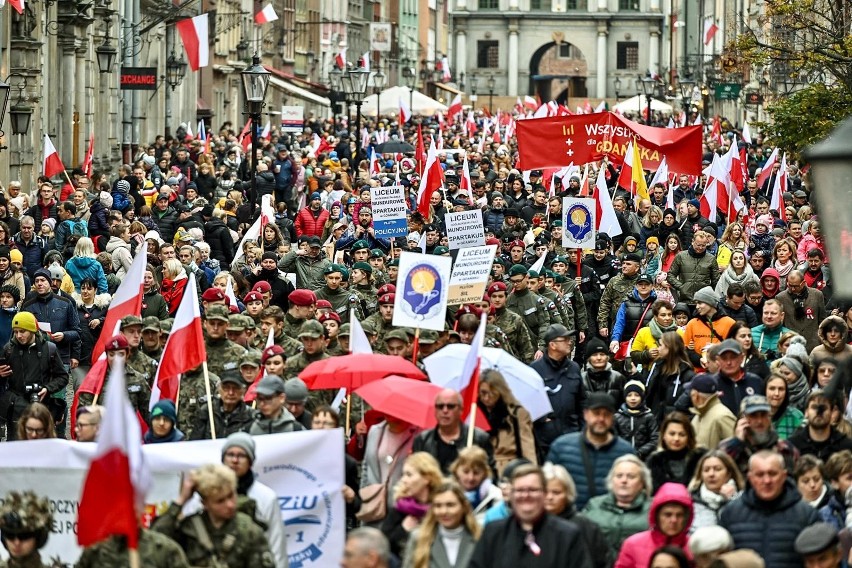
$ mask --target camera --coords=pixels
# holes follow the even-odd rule
[[[24,390],[26,394],[27,398],[30,403],[39,402],[40,400],[39,393],[44,387],[36,382],[35,384],[25,385]]]

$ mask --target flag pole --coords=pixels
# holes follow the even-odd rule
[[[419,348],[420,327],[415,328],[415,332],[412,349],[412,363],[416,365]]]
[[[129,563],[131,568],[140,568],[140,563],[139,554],[137,549],[128,549]]]
[[[210,425],[210,430],[213,441],[216,439],[216,435],[214,421],[214,417],[212,405],[212,398],[209,374],[206,360],[202,362],[205,385],[205,392],[207,399],[208,416]]]
[[[345,434],[348,441],[349,437],[350,426],[351,414],[351,394],[347,389],[346,399],[346,403],[347,411],[346,409],[345,430]]]
[[[467,440],[467,447],[473,447],[476,419],[478,391],[479,378],[481,366],[481,357],[478,357],[471,381],[472,393],[469,417],[469,424]],[[477,333],[476,339],[479,343],[476,347],[481,355],[484,341],[484,333]],[[484,324],[486,320],[487,316],[484,312],[481,317],[480,328],[484,328]],[[473,344],[470,349],[474,349]]]
[[[177,378],[178,382],[178,386],[177,393],[175,397],[175,414],[177,415],[179,408],[179,394],[180,384],[181,374],[178,374]]]

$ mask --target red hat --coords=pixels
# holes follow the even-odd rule
[[[509,248],[520,247],[524,250],[526,248],[523,241],[519,239],[516,239],[510,243]]]
[[[494,305],[490,305],[489,310],[489,316],[496,316],[496,308]]]
[[[302,306],[310,306],[317,303],[316,295],[312,291],[305,289],[297,289],[289,294],[288,299],[291,305]]]
[[[340,323],[341,319],[338,313],[331,311],[333,312],[327,312],[320,315],[317,319],[320,323],[324,323],[325,321],[332,320]]]
[[[319,309],[333,309],[333,308],[332,304],[327,300],[323,299],[321,300],[317,300],[316,304],[316,308]]]
[[[503,282],[494,282],[488,287],[487,292],[489,295],[493,295],[496,292],[507,292],[507,285]]]
[[[481,301],[490,303],[490,297],[488,293],[486,292],[483,296]]]
[[[254,301],[264,301],[261,293],[257,291],[251,291],[247,293],[243,300],[244,305]]]
[[[472,304],[466,304],[461,306],[456,314],[457,318],[463,315],[468,314],[472,314],[478,316],[476,317],[481,317],[481,310],[476,306]]]
[[[105,351],[129,350],[130,348],[129,344],[126,338],[123,334],[118,334],[108,340],[105,346]]]
[[[264,281],[258,281],[254,286],[251,291],[257,291],[263,293],[271,292],[271,286],[268,282]]]
[[[395,293],[387,293],[379,297],[378,302],[381,305],[394,304],[395,300]]]
[[[495,237],[491,237],[491,238],[486,239],[485,244],[488,245],[500,245],[500,240]]]
[[[201,297],[202,301],[206,301],[210,302],[215,301],[225,301],[226,297],[224,293],[220,288],[214,287],[210,287],[203,293]]]
[[[282,347],[275,344],[268,347],[263,350],[262,355],[261,364],[265,364],[269,358],[279,355],[283,356],[285,360],[286,358],[285,352]]]
[[[381,296],[385,294],[391,293],[395,293],[396,288],[395,285],[389,283],[385,284],[378,288],[377,293],[378,296]]]

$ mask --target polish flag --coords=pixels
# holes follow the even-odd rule
[[[761,189],[768,179],[771,177],[774,165],[778,160],[778,148],[775,147],[763,167],[757,179],[757,186]]]
[[[206,360],[206,350],[203,337],[196,282],[194,273],[190,273],[181,302],[176,313],[172,330],[164,347],[152,387],[149,409],[152,409],[159,400],[166,399],[177,401],[180,387],[180,375],[199,366]]]
[[[363,71],[368,72],[370,71],[370,52],[365,52],[361,57],[359,61],[359,65]]]
[[[474,196],[472,192],[472,184],[470,176],[469,166],[467,153],[466,152],[463,164],[462,173],[462,178],[460,181],[460,190],[466,190],[471,204],[474,204],[475,202]]]
[[[95,404],[102,391],[106,372],[108,367],[106,355],[104,352],[90,368],[74,395],[70,413],[70,426],[72,439],[76,439],[76,425],[77,413],[79,406],[79,396],[84,393],[95,395]],[[102,330],[102,338],[106,332]]]
[[[91,177],[93,170],[93,163],[94,143],[95,137],[94,133],[91,133],[86,154],[83,162],[81,168],[84,172],[87,177]]]
[[[711,131],[711,138],[717,142],[717,144],[721,146],[723,142],[722,137],[721,126],[721,122],[718,114],[713,119]]]
[[[142,302],[144,279],[147,263],[147,247],[139,247],[137,254],[132,263],[130,268],[113,296],[104,319],[99,341],[93,347],[91,363],[95,364],[104,352],[106,342],[119,332],[121,319],[129,315],[140,315]],[[99,392],[99,390],[88,392]]]
[[[378,161],[376,157],[377,152],[373,149],[370,154],[369,171],[370,176],[379,175],[381,171]]]
[[[788,185],[787,181],[788,175],[786,157],[786,151],[782,157],[780,168],[776,177],[772,192],[770,204],[770,208],[778,211],[782,221],[787,221],[785,209],[785,204],[783,194],[787,189]]]
[[[256,13],[254,17],[256,24],[260,25],[278,20],[278,16],[275,11],[273,6],[270,2],[260,11]]]
[[[512,135],[513,137],[515,132],[516,126],[516,122],[512,119],[507,126],[506,129],[505,133],[505,137],[507,141],[511,139]]]
[[[411,119],[412,114],[407,102],[404,97],[399,97],[398,101],[399,107],[399,123],[401,127]]]
[[[226,298],[230,301],[229,306],[238,306],[238,302],[233,286],[233,277],[229,274],[226,286],[225,293]]]
[[[465,416],[469,421],[470,435],[471,437],[475,426],[488,428],[488,422],[477,406],[479,382],[481,366],[481,356],[484,346],[485,333],[487,322],[487,314],[483,312],[479,327],[471,342],[470,349],[464,362],[461,374],[459,378],[459,391],[462,396]],[[468,439],[461,442],[468,443]]]
[[[524,97],[523,106],[527,109],[535,111],[539,106],[538,100],[531,96],[527,95]]]
[[[445,82],[451,82],[452,78],[449,61],[446,55],[440,62],[440,69],[442,73],[442,80]]]
[[[476,131],[476,123],[473,112],[474,111],[470,110],[467,116],[465,125],[468,133],[468,138],[472,140],[475,135]]]
[[[24,8],[24,0],[9,0],[9,4],[19,13],[17,14],[23,14]],[[0,4],[0,7],[2,7],[2,4]]]
[[[717,26],[713,17],[709,16],[704,19],[704,45],[706,46],[710,44],[718,30],[718,26]]]
[[[443,170],[437,156],[434,140],[429,148],[426,162],[417,196],[418,210],[425,218],[430,219],[430,199],[433,193],[441,188],[444,182],[444,175]]]
[[[741,160],[741,156],[737,148],[737,140],[735,134],[728,151],[723,158],[727,170],[728,170],[731,183],[735,188],[737,193],[741,193],[745,187],[744,169]]]
[[[742,133],[742,137],[743,141],[750,145],[753,143],[752,141],[750,129],[748,122],[746,121],[743,126]]]
[[[449,106],[447,114],[449,124],[453,124],[458,115],[460,115],[463,111],[463,107],[461,94],[457,94],[454,98]]]
[[[208,12],[198,16],[178,21],[175,25],[180,35],[184,45],[190,67],[193,71],[197,71],[199,68],[208,66],[209,62],[209,43],[208,20]]]
[[[249,118],[246,123],[238,138],[239,143],[245,150],[246,146],[244,143],[244,139],[248,139],[250,143],[251,137],[249,134],[251,127],[251,118]],[[316,136],[316,134],[313,135]]]
[[[113,367],[107,387],[107,403],[97,442],[97,447],[86,476],[78,509],[77,524],[77,541],[80,546],[87,547],[117,534],[126,538],[128,549],[137,549],[140,530],[138,524],[145,497],[152,484],[152,478],[144,458],[141,445],[141,431],[137,416],[128,398],[123,363],[117,362]]]
[[[666,187],[668,187],[668,180],[669,174],[667,162],[664,155],[659,166],[652,179],[649,185],[651,189],[658,183],[662,183]]]
[[[589,183],[590,176],[589,175],[589,166],[587,163],[584,168],[584,172],[581,180],[579,196],[582,197],[591,197],[591,191]]]
[[[514,109],[517,113],[522,114],[524,113],[524,107],[521,101],[520,97],[517,97]]]
[[[727,190],[729,179],[729,175],[725,168],[719,155],[714,153],[712,162],[703,193],[699,200],[701,215],[713,223],[717,223],[717,211],[720,202],[725,204],[727,197]]]
[[[346,62],[347,48],[344,47],[335,57],[335,63],[339,69],[344,70],[346,69]]]
[[[267,224],[274,222],[275,218],[275,209],[273,203],[273,194],[267,194],[261,197],[261,213],[260,217],[261,223],[261,233]]]
[[[373,352],[372,347],[360,323],[354,313],[354,309],[352,309],[350,316],[350,353],[359,353],[372,354]]]
[[[271,136],[271,124],[268,120],[265,124],[263,129],[260,135],[260,138],[263,138],[269,140]]]
[[[44,134],[44,153],[42,173],[47,177],[52,177],[65,171],[64,166],[55,147],[47,134]]]
[[[625,153],[624,162],[618,178],[618,186],[630,192],[631,196],[636,196],[641,199],[649,199],[648,188],[644,176],[639,149],[637,145],[631,140]]]
[[[605,232],[610,238],[623,234],[615,212],[606,182],[605,174],[607,167],[600,167],[598,174],[593,195],[596,201],[596,228],[598,232]]]
[[[321,137],[315,133],[313,133],[312,138],[312,146],[311,150],[315,157],[327,150],[331,148],[331,146],[324,137]]]

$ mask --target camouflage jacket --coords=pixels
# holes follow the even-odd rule
[[[225,338],[217,340],[206,338],[205,341],[207,352],[207,364],[209,372],[220,375],[227,370],[238,370],[240,361],[247,351],[244,348],[237,344]]]
[[[178,396],[177,413],[178,422],[177,426],[185,435],[187,439],[194,439],[193,428],[199,408],[206,408],[207,395],[203,371],[200,367],[183,375]],[[211,397],[218,391],[219,382],[219,376],[209,371]]]
[[[495,319],[495,323],[507,336],[514,356],[527,363],[533,362],[536,349],[531,339],[529,331],[521,316],[506,308],[498,312]]]
[[[341,288],[332,291],[328,286],[325,286],[315,292],[318,300],[328,300],[332,305],[333,311],[337,313],[341,319],[341,324],[350,322],[350,310],[354,307],[356,316],[360,321],[364,316],[361,305],[361,298],[357,293]]]
[[[149,406],[151,391],[148,381],[144,379],[141,375],[128,365],[125,369],[127,391],[131,405],[139,412],[143,419],[147,422],[149,414]],[[79,398],[79,407],[86,406],[93,404],[94,400],[94,394],[86,392],[81,392]],[[105,404],[105,396],[110,372],[107,368],[102,388],[97,402],[100,406]]]
[[[164,534],[141,528],[138,548],[140,564],[146,568],[189,568],[190,566],[184,553],[179,544]],[[75,566],[79,568],[130,568],[130,563],[126,542],[123,537],[113,536],[106,540],[86,548]]]

